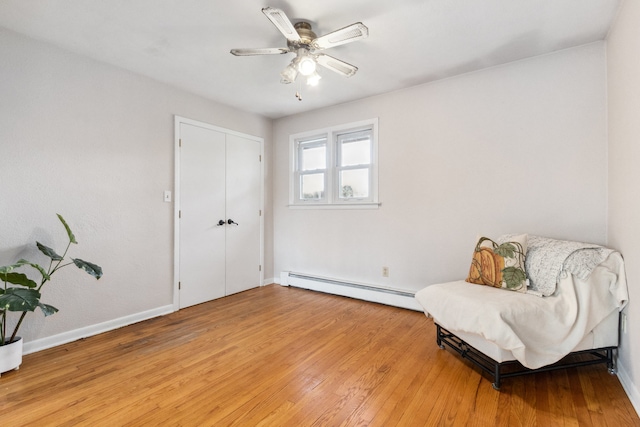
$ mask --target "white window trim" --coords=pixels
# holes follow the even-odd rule
[[[329,185],[329,177],[330,173],[329,162],[329,150],[328,145],[331,143],[327,139],[325,134],[319,134],[301,138],[296,138],[294,145],[294,151],[293,155],[295,156],[294,162],[293,179],[294,187],[293,189],[294,193],[290,196],[294,199],[296,194],[300,194],[300,177],[304,175],[309,175],[319,173],[324,173],[324,186],[325,190],[322,198],[318,199],[301,199],[300,203],[326,203],[327,195],[327,189]],[[297,166],[301,158],[298,143],[299,140],[305,140],[305,145],[312,147],[316,146],[318,147],[325,146],[325,169],[320,169],[301,172],[297,167]],[[312,140],[324,141],[324,143],[317,142]]]
[[[380,205],[378,193],[378,118],[338,125],[290,135],[289,192],[289,207],[296,209],[312,208],[317,209],[377,209]],[[340,200],[337,187],[338,173],[336,150],[337,135],[371,127],[372,135],[371,170],[370,191],[371,197],[364,199],[352,199]],[[299,174],[297,165],[299,160],[298,141],[327,135],[327,164],[325,180],[325,191],[323,199],[303,200],[299,199]]]

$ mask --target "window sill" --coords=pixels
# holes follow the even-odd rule
[[[293,209],[359,209],[378,209],[382,203],[374,202],[365,202],[363,203],[337,203],[331,204],[323,203],[295,204],[291,204],[287,205],[288,208]]]

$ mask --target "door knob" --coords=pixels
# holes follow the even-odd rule
[[[230,225],[233,224],[238,225],[240,225],[231,219],[228,219],[227,223]]]
[[[217,224],[217,226],[223,226],[225,223],[225,221],[223,220],[219,220]]]

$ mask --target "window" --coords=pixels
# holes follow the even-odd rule
[[[377,119],[343,125],[294,135],[290,137],[292,165],[291,170],[290,201],[291,206],[378,206],[377,183]]]
[[[325,192],[327,177],[327,141],[326,137],[319,137],[306,140],[300,140],[298,143],[299,188],[298,197],[301,200],[308,200],[319,201],[325,199]]]

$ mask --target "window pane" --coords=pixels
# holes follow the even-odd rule
[[[369,198],[369,168],[365,169],[360,169],[344,170],[340,171],[340,199],[355,198]]]
[[[341,162],[340,166],[368,165],[371,161],[371,142],[368,136],[363,137],[360,132],[360,137],[354,138],[340,137]]]
[[[300,199],[322,199],[324,195],[324,173],[318,173],[316,174],[309,174],[301,175],[300,190]]]
[[[315,146],[309,147],[301,146],[300,155],[300,170],[305,171],[322,169],[326,169],[326,146]]]

